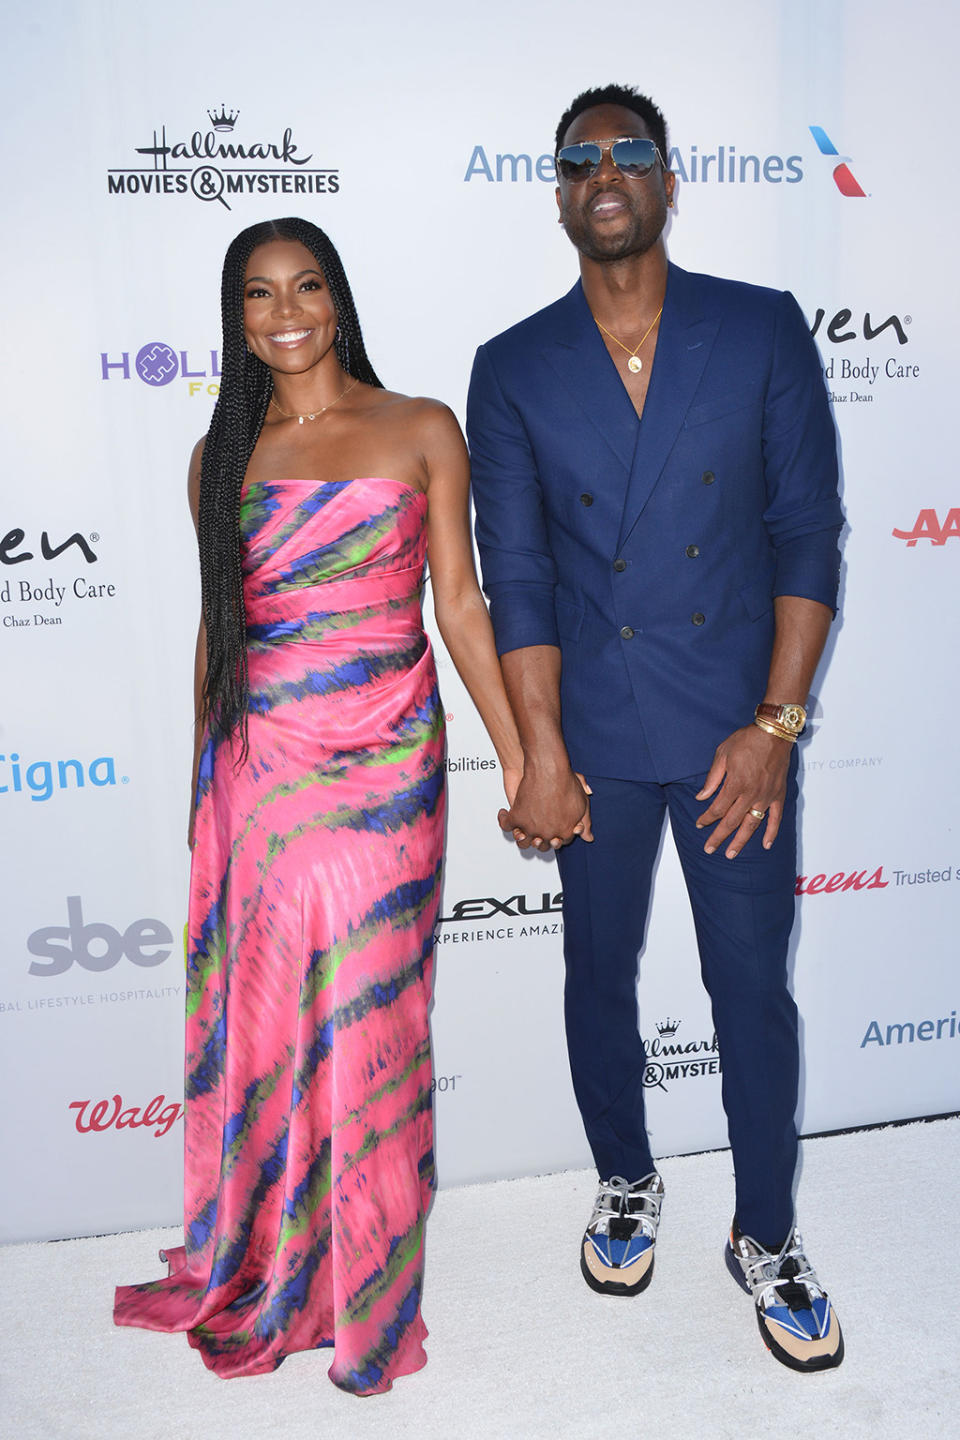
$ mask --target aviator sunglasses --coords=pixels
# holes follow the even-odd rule
[[[596,174],[600,167],[604,151],[609,151],[614,165],[626,177],[632,179],[643,178],[651,172],[657,159],[660,159],[662,168],[666,168],[657,146],[650,138],[626,137],[604,142],[585,142],[564,146],[557,152],[556,161],[559,176],[570,182],[582,182]]]

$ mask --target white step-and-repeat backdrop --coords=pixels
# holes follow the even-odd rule
[[[187,454],[207,425],[218,382],[220,260],[230,237],[253,220],[298,212],[327,228],[344,255],[374,363],[391,388],[440,396],[461,413],[475,344],[564,292],[576,277],[576,257],[555,221],[551,135],[560,112],[579,89],[617,79],[646,88],[667,112],[679,187],[668,247],[680,265],[793,289],[817,336],[840,435],[848,520],[843,608],[816,684],[810,735],[803,743],[803,823],[794,975],[806,1049],[800,1122],[806,1132],[957,1109],[960,1104],[956,944],[960,886],[955,742],[960,485],[948,441],[956,411],[958,308],[951,65],[960,36],[953,4],[817,0],[802,6],[681,0],[662,8],[612,1],[594,13],[579,0],[461,7],[425,0],[346,7],[320,3],[119,6],[104,0],[51,0],[7,15],[3,94],[4,451],[0,516],[0,809],[4,833],[1,979],[3,1239],[66,1236],[177,1221],[180,1213],[183,971],[192,667],[199,580],[185,493]],[[560,894],[553,859],[520,855],[499,836],[497,762],[448,661],[439,654],[449,729],[450,835],[434,1009],[438,1159],[443,1184],[588,1164],[563,1050]],[[678,865],[666,840],[640,986],[653,1140],[660,1155],[725,1145],[719,1066]]]

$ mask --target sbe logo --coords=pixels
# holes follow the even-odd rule
[[[960,507],[954,507],[948,511],[942,525],[934,509],[921,509],[911,531],[907,531],[895,528],[891,532],[894,537],[906,542],[907,548],[914,548],[919,540],[927,540],[934,546],[943,546],[949,538],[960,538]]]
[[[64,926],[46,926],[28,936],[27,947],[30,954],[39,957],[28,966],[31,975],[49,978],[66,973],[74,962],[90,972],[103,972],[114,967],[125,957],[139,967],[154,967],[163,963],[171,953],[173,938],[169,929],[159,919],[147,918],[133,921],[122,933],[107,923],[84,923],[80,896],[69,896],[67,902],[68,925]]]

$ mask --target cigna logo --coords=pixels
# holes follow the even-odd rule
[[[124,1107],[124,1102],[120,1094],[115,1094],[111,1100],[103,1099],[91,1104],[90,1100],[72,1101],[67,1108],[76,1111],[75,1128],[79,1134],[101,1133],[111,1128],[118,1130],[146,1127],[153,1129],[154,1138],[162,1138],[184,1114],[183,1106],[176,1102],[166,1102],[166,1097],[162,1093],[151,1099],[145,1107],[136,1106]]]
[[[822,127],[817,125],[810,125],[809,129],[821,153],[832,161],[837,161],[833,169],[833,179],[840,193],[847,198],[866,198],[866,194],[848,166],[849,156],[841,156],[833,142]]]
[[[0,794],[29,794],[32,802],[43,802],[49,800],[56,790],[82,789],[89,785],[98,788],[117,786],[118,781],[115,757],[105,755],[86,762],[74,758],[55,760],[36,760],[25,764],[19,752],[11,751],[8,755],[0,753]],[[128,775],[120,775],[120,784],[129,784]]]
[[[921,509],[912,529],[908,531],[895,528],[891,532],[894,537],[906,542],[907,548],[914,548],[920,540],[927,540],[934,546],[943,546],[949,538],[960,538],[960,507],[954,507],[948,511],[942,525],[934,509]]]
[[[97,922],[85,923],[80,896],[70,896],[66,899],[68,924],[42,927],[28,936],[27,947],[30,954],[39,957],[28,966],[30,975],[49,978],[64,974],[75,962],[89,972],[103,972],[115,967],[124,957],[139,967],[152,968],[161,964],[170,956],[173,937],[167,926],[155,918],[134,919],[122,933],[109,924]]]
[[[135,352],[126,349],[114,352],[99,352],[101,380],[130,380],[135,376],[150,388],[157,389],[165,387],[178,378],[187,381],[188,392],[192,396],[203,392],[215,397],[219,394],[219,382],[221,371],[218,351],[213,348],[191,353],[186,349],[172,346],[168,342],[158,340],[145,343]]]

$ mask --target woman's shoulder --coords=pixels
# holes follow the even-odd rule
[[[459,424],[452,410],[442,401],[427,396],[413,396],[386,390],[371,391],[371,405],[379,409],[385,422],[413,428],[428,434],[442,435],[455,430],[459,432]]]

